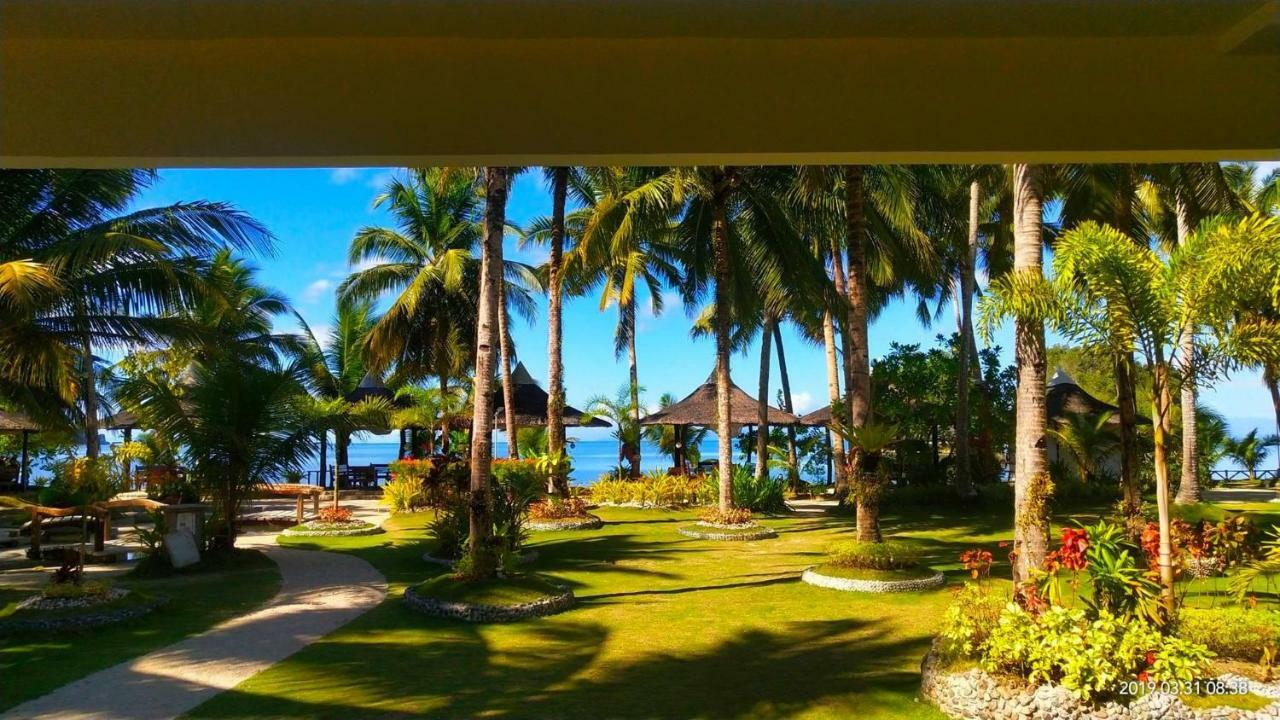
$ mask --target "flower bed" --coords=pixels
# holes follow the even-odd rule
[[[824,565],[809,568],[804,571],[801,578],[803,582],[820,587],[845,591],[873,593],[909,592],[935,589],[945,584],[945,577],[943,573],[927,568],[920,568],[897,570],[865,570],[855,569],[851,571],[837,566]]]
[[[13,614],[0,620],[0,636],[31,632],[45,633],[93,628],[127,621],[147,615],[168,602],[168,598],[161,596],[145,596],[122,589],[114,589],[103,595],[74,598],[48,598],[38,594],[22,602]]]
[[[1207,708],[1191,707],[1175,694],[1158,691],[1143,694],[1127,704],[1114,700],[1097,703],[1086,702],[1065,687],[1052,684],[1028,685],[1003,681],[979,668],[951,671],[944,666],[936,643],[921,665],[922,695],[951,718],[979,718],[1103,720],[1222,720],[1275,720],[1280,717],[1280,699],[1253,711],[1227,705],[1231,696],[1224,694],[1224,706]],[[1201,685],[1233,693],[1243,690],[1263,698],[1280,697],[1280,685],[1259,683],[1235,676],[1223,675],[1214,682]]]
[[[363,536],[378,534],[384,532],[380,527],[361,520],[353,520],[342,522],[326,522],[322,520],[313,520],[283,530],[281,534],[287,537],[340,537]]]
[[[494,580],[474,583],[446,576],[428,581],[421,586],[405,588],[404,600],[410,608],[428,615],[475,623],[509,622],[559,613],[569,609],[576,600],[571,589],[534,576],[501,577]],[[510,598],[509,602],[502,602],[503,597]]]
[[[736,524],[718,524],[705,521],[701,521],[693,525],[682,526],[676,530],[679,534],[696,539],[730,541],[747,541],[774,538],[778,535],[770,528],[751,522]]]
[[[561,531],[597,529],[603,526],[603,520],[595,515],[587,514],[583,516],[557,518],[529,519],[524,526],[531,531]]]

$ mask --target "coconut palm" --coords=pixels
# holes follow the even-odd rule
[[[0,172],[0,197],[5,197],[0,219],[0,376],[7,385],[26,385],[58,396],[67,404],[79,400],[88,457],[98,457],[99,401],[97,348],[121,349],[180,336],[191,329],[180,316],[204,291],[202,270],[215,250],[228,246],[244,251],[270,251],[273,237],[262,225],[227,204],[198,201],[137,210],[127,209],[135,197],[156,178],[155,172],[136,170],[39,170]]]
[[[584,422],[598,417],[607,420],[616,428],[611,434],[618,442],[618,456],[617,475],[621,478],[623,471],[623,462],[627,462],[629,475],[633,477],[638,475],[640,460],[638,449],[640,445],[641,429],[632,412],[634,398],[643,394],[643,389],[630,386],[623,386],[614,398],[603,395],[594,396],[588,400],[584,413]]]
[[[1276,444],[1276,439],[1272,437],[1259,437],[1256,427],[1240,438],[1230,440],[1226,447],[1227,455],[1247,471],[1250,483],[1257,481],[1257,470],[1265,462],[1268,455],[1268,446]]]

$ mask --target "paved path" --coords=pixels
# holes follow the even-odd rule
[[[386,595],[386,582],[382,575],[364,560],[348,554],[288,549],[266,544],[267,537],[245,545],[259,545],[280,568],[283,583],[280,591],[265,607],[160,650],[88,676],[0,715],[2,719],[113,720],[156,720],[174,718],[277,663],[380,603]]]

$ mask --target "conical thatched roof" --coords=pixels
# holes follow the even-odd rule
[[[37,432],[45,429],[41,425],[26,415],[21,413],[0,410],[0,432]]]
[[[805,426],[816,427],[829,425],[832,419],[831,406],[828,405],[800,417],[799,424]]]
[[[1046,409],[1047,419],[1051,423],[1064,421],[1068,415],[1096,416],[1108,412],[1113,414],[1107,424],[1119,424],[1119,408],[1096,398],[1088,393],[1064,370],[1057,368],[1049,382],[1046,399]],[[1150,424],[1150,420],[1139,415],[1137,419],[1139,424]]]
[[[511,375],[515,420],[518,427],[546,426],[547,410],[549,396],[534,380],[522,363],[518,363]],[[565,426],[576,427],[611,427],[610,423],[598,418],[584,419],[584,412],[565,404],[563,416]],[[494,409],[494,428],[505,429],[505,409],[503,392],[499,389],[495,392]]]
[[[372,398],[380,398],[390,402],[395,402],[395,393],[391,390],[377,377],[368,372],[353,391],[345,396],[346,401],[357,403]]]
[[[117,430],[134,429],[139,427],[139,422],[137,417],[133,413],[123,410],[114,414],[101,419],[100,423],[100,427],[109,430]]]
[[[682,400],[647,416],[641,420],[641,425],[692,425],[712,427],[716,425],[716,385],[714,371],[704,383]],[[758,401],[731,382],[730,387],[730,424],[735,425],[753,425],[757,422]],[[768,409],[768,420],[771,425],[801,425],[800,418],[770,405]]]

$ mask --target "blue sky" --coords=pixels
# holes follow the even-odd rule
[[[256,259],[262,281],[287,295],[318,335],[330,325],[336,287],[350,271],[346,259],[349,240],[362,226],[391,224],[388,215],[372,207],[375,195],[390,176],[390,169],[340,169],[290,170],[165,170],[160,180],[136,201],[139,207],[199,199],[230,202],[267,225],[278,239],[276,256]],[[714,366],[713,342],[689,337],[690,319],[673,295],[661,317],[643,308],[638,325],[638,365],[646,400],[653,405],[665,391],[681,397],[704,379]],[[617,308],[600,309],[598,296],[568,299],[565,306],[565,365],[568,402],[581,408],[595,394],[613,395],[626,383],[626,362],[614,357],[612,340]],[[1272,431],[1270,400],[1256,372],[1239,373],[1203,393],[1204,400],[1226,414],[1238,432],[1257,426]],[[821,347],[810,346],[789,329],[783,332],[794,397],[800,413],[826,405],[825,365]],[[914,303],[900,302],[889,307],[871,326],[871,357],[883,355],[892,342],[932,345],[935,334],[951,332],[954,325],[949,307],[933,328],[922,327],[915,316]],[[536,379],[546,377],[545,302],[532,325],[517,320],[512,328],[518,354]],[[537,172],[520,175],[512,192],[508,215],[518,225],[550,211],[550,198]],[[758,343],[745,354],[733,357],[733,380],[754,395],[758,374]],[[510,237],[505,248],[508,256],[535,264],[545,258],[544,250],[521,251]],[[1010,363],[1011,333],[1007,327],[996,338]],[[603,431],[578,431],[573,434],[585,440]],[[772,389],[779,387],[775,360]],[[282,330],[293,326],[282,320]]]

